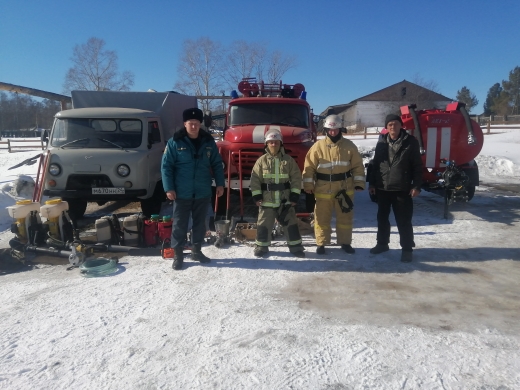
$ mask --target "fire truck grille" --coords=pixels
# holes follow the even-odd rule
[[[235,165],[238,171],[240,166],[238,161],[241,161],[242,174],[250,174],[254,165],[260,156],[264,155],[264,150],[250,150],[246,149],[239,152],[233,152],[232,157],[233,165]],[[299,162],[299,156],[291,152],[291,150],[286,149],[285,152],[291,156],[297,162]]]
[[[240,152],[233,152],[232,157],[233,163],[237,168],[238,170],[241,165],[243,174],[250,174],[255,163],[258,158],[264,154],[264,150],[243,150]]]
[[[70,175],[67,181],[66,190],[77,190],[90,189],[94,187],[114,187],[110,180],[106,175]]]

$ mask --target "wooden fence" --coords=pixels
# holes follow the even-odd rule
[[[481,126],[482,129],[484,134],[490,134],[492,130],[508,130],[506,129],[515,130],[520,130],[520,123],[514,123],[506,122],[507,124],[503,122],[495,124],[491,123],[493,122],[488,122],[485,126]]]
[[[23,150],[16,150],[21,151],[37,149],[41,149],[41,150],[45,149],[45,144],[40,140],[36,140],[14,139],[8,139],[0,141],[0,149],[7,149],[9,153],[16,151],[12,149],[25,149]]]
[[[494,131],[499,130],[520,130],[520,123],[514,123],[508,122],[505,124],[502,122],[495,124],[488,122],[487,124],[481,127],[484,134],[490,134]],[[380,133],[379,131],[375,131],[368,132],[367,127],[364,127],[362,131],[354,132],[348,130],[346,134],[348,136],[363,136],[364,140],[369,136],[375,135],[379,135]]]

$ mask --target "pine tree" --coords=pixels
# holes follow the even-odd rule
[[[503,90],[509,97],[509,104],[510,112],[507,114],[515,115],[519,115],[520,95],[520,67],[516,66],[513,70],[509,72],[509,81],[502,81]]]
[[[495,83],[489,90],[487,95],[486,100],[483,106],[484,110],[484,115],[486,116],[497,115],[497,112],[492,108],[495,106],[495,102],[500,96],[502,91],[502,87],[499,83]]]
[[[466,109],[469,113],[470,112],[472,108],[476,106],[478,103],[478,99],[477,99],[475,94],[471,93],[471,91],[465,86],[463,86],[457,93],[456,97],[457,101],[462,102],[466,104]]]

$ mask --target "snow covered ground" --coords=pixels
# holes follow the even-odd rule
[[[214,260],[205,266],[187,260],[185,270],[176,273],[157,253],[135,251],[121,258],[117,274],[96,278],[83,278],[77,269],[67,271],[67,259],[52,265],[36,261],[33,267],[17,272],[0,274],[0,347],[0,388],[11,389],[210,389],[346,389],[357,388],[402,389],[520,389],[520,243],[520,196],[516,193],[496,189],[488,185],[499,184],[508,188],[520,184],[520,129],[486,135],[484,147],[478,159],[482,184],[471,203],[452,205],[449,220],[443,219],[443,198],[423,191],[415,201],[414,222],[417,246],[412,264],[399,263],[398,233],[393,228],[391,251],[376,256],[368,254],[376,236],[376,205],[368,200],[367,191],[355,195],[354,255],[347,255],[337,247],[330,247],[328,257],[319,257],[309,245],[306,259],[293,258],[282,244],[271,248],[271,258],[259,260],[253,257],[251,247],[236,244],[219,249],[208,245],[203,251]],[[4,208],[13,204],[13,182],[19,174],[35,177],[36,167],[7,168],[37,153],[33,151],[0,155],[0,247],[5,248],[12,235],[9,230],[11,220]],[[377,139],[355,140],[361,150],[372,150]],[[314,243],[311,236],[304,237],[308,244]]]

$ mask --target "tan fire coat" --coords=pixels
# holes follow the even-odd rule
[[[342,138],[335,144],[327,136],[314,144],[308,152],[306,156],[303,174],[303,185],[305,191],[313,191],[316,197],[315,216],[315,228],[316,242],[318,246],[330,244],[332,211],[336,210],[336,232],[338,244],[351,244],[352,236],[353,211],[343,213],[335,196],[340,190],[345,190],[354,203],[354,187],[365,188],[365,172],[362,158],[355,144],[348,139]],[[316,173],[328,175],[344,173],[349,171],[352,176],[344,180],[335,181],[317,180]]]

